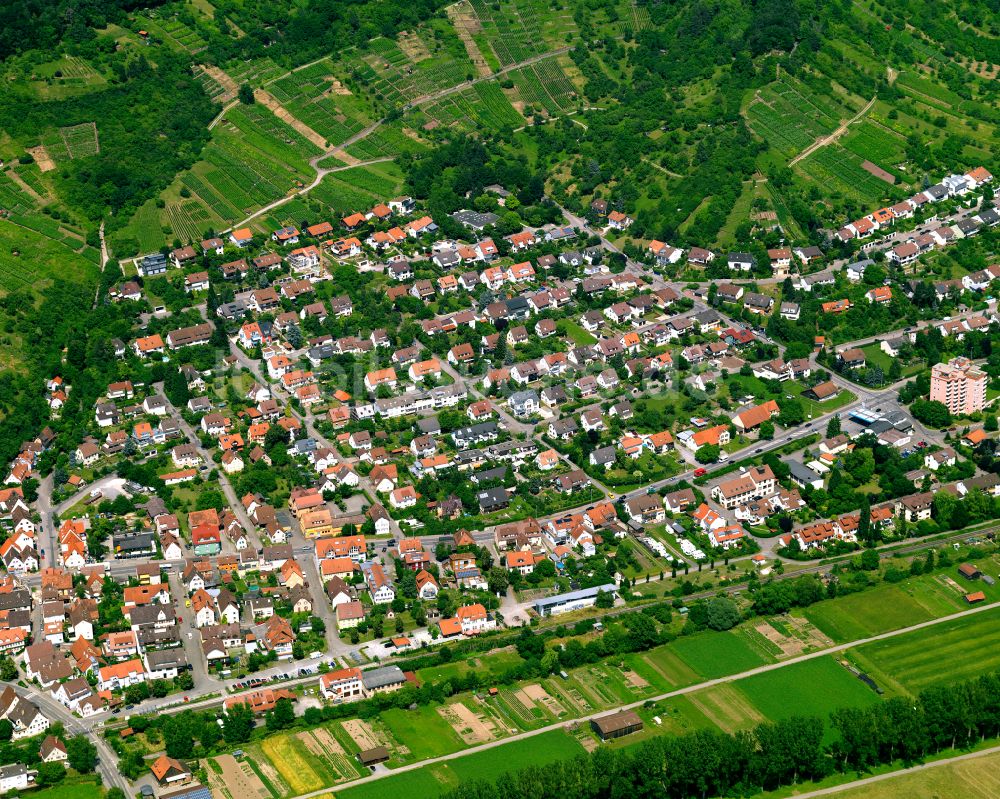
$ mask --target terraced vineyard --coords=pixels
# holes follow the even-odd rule
[[[332,145],[342,143],[372,122],[372,112],[366,103],[356,97],[334,76],[332,62],[325,60],[290,74],[268,85],[267,89],[295,117],[326,138]]]
[[[498,84],[491,81],[477,84],[471,89],[451,94],[437,102],[424,108],[424,114],[444,126],[457,125],[473,129],[480,127],[496,129],[508,126],[518,126],[524,124],[524,119],[514,108]]]
[[[860,123],[851,127],[850,131],[841,141],[845,148],[858,155],[881,166],[886,168],[905,159],[905,138],[874,122],[866,119]]]
[[[250,61],[241,61],[229,62],[224,65],[224,70],[237,84],[248,83],[254,86],[265,85],[285,75],[288,71],[269,58],[265,57],[258,59],[254,59]]]
[[[761,90],[747,110],[747,117],[753,130],[783,155],[791,158],[811,144],[819,137],[830,133],[840,125],[842,120],[850,117],[855,111],[832,104],[830,98],[819,99],[816,95],[786,77]]]
[[[383,38],[371,41],[370,51],[350,64],[373,97],[387,108],[401,107],[418,98],[459,84],[476,74],[476,70],[453,28],[439,24],[431,41],[424,32],[405,37],[407,53],[403,50],[400,43]]]
[[[207,228],[224,228],[248,215],[261,206],[280,198],[312,178],[313,172],[308,163],[308,158],[321,153],[319,149],[260,105],[233,107],[214,130],[212,139],[203,151],[201,160],[179,179],[179,195],[168,197],[164,219],[177,237],[184,241],[197,240]],[[132,220],[142,233],[133,232],[137,239],[149,242],[153,236],[152,212],[143,208],[141,220]]]
[[[346,148],[347,153],[363,161],[389,157],[394,158],[403,152],[412,152],[425,149],[425,145],[403,132],[403,125],[399,123],[388,123],[380,126],[371,134]],[[325,159],[324,166],[330,166],[329,159]]]
[[[204,69],[200,65],[196,65],[192,68],[196,78],[202,86],[207,95],[214,101],[219,102],[223,102],[229,97],[229,92]]]
[[[819,149],[799,163],[798,167],[815,180],[817,185],[838,191],[845,196],[854,197],[867,203],[878,202],[884,198],[893,197],[896,193],[889,184],[866,171],[861,167],[862,157],[837,144],[833,144]],[[891,173],[892,170],[879,163]]]
[[[337,215],[368,209],[375,205],[401,193],[403,186],[403,174],[392,162],[345,170],[327,175],[310,196],[323,202]]]
[[[494,5],[482,0],[471,0],[471,4],[482,29],[474,37],[481,50],[487,48],[494,53],[501,66],[507,67],[565,44],[566,35],[576,29],[570,13],[556,10],[535,0],[520,0]]]
[[[554,59],[546,59],[537,63],[509,73],[515,85],[517,93],[526,114],[529,109],[537,113],[541,111],[550,116],[557,116],[572,106],[572,101],[575,96],[575,90]]]

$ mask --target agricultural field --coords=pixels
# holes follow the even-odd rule
[[[399,121],[381,125],[367,136],[344,148],[347,154],[361,161],[395,158],[403,152],[416,152],[426,148],[426,143],[417,133]],[[407,117],[407,122],[416,117],[420,114]]]
[[[832,656],[827,656],[792,664],[785,668],[741,679],[735,684],[764,718],[771,720],[785,719],[797,715],[814,715],[824,718],[840,707],[858,707],[879,702],[877,694]]]
[[[313,730],[272,736],[261,742],[260,749],[281,776],[293,794],[303,793],[356,778],[360,772],[355,759],[332,734],[328,729],[321,727]]]
[[[59,131],[70,159],[76,159],[95,155],[100,152],[99,137],[97,125],[91,122],[63,128]]]
[[[893,165],[905,160],[905,137],[867,118],[852,126],[847,134],[839,140],[845,148],[862,158],[873,162],[887,169]]]
[[[864,645],[850,651],[851,658],[880,684],[905,693],[916,693],[929,686],[943,681],[954,682],[965,681],[983,673],[1000,669],[1000,610],[993,608],[976,614],[897,637]]]
[[[669,645],[681,660],[685,662],[700,678],[711,679],[748,670],[773,661],[770,657],[752,646],[740,631],[723,633],[701,634],[680,638]]]
[[[547,116],[555,116],[572,107],[577,91],[554,58],[548,58],[529,66],[510,71],[509,76],[513,80],[518,101],[517,110],[526,115],[541,114]]]
[[[417,672],[417,676],[421,683],[430,682],[439,682],[443,680],[464,675],[470,670],[485,671],[495,675],[499,674],[524,662],[514,649],[505,649],[490,653],[480,658],[473,658],[421,669]]]
[[[815,604],[801,613],[836,642],[852,641],[955,613],[968,607],[962,599],[962,588],[946,575],[937,574],[911,578],[894,585],[882,585],[860,593],[847,595]],[[987,597],[992,600],[999,598],[991,593]],[[981,568],[988,568],[987,564],[980,564]]]
[[[20,215],[28,213],[36,207],[37,199],[29,190],[30,186],[26,189],[26,182],[22,173],[14,175],[8,172],[0,172],[0,207],[13,214]]]
[[[0,294],[21,289],[40,291],[58,279],[80,284],[92,283],[96,278],[98,271],[94,262],[80,253],[75,252],[42,232],[27,229],[10,221],[0,221],[4,246],[0,250]],[[55,233],[60,229],[59,223],[46,217],[35,217],[33,221],[50,223]],[[49,227],[40,223],[38,227]]]
[[[123,235],[138,241],[142,249],[154,248],[174,238],[184,241],[198,240],[208,229],[222,229],[243,218],[261,206],[304,186],[313,174],[307,160],[322,151],[261,105],[232,107],[213,132],[213,137],[202,153],[202,158],[164,193],[165,207],[162,211],[147,203],[134,216]],[[169,228],[170,233],[157,232],[160,225]]]
[[[473,130],[485,128],[497,129],[509,126],[514,127],[524,124],[524,119],[514,108],[498,84],[493,81],[479,83],[472,87],[461,92],[455,92],[422,109],[423,114],[441,126],[448,127],[457,126]]]
[[[291,73],[267,86],[267,90],[296,118],[324,137],[331,146],[344,142],[372,121],[374,113],[366,102],[356,97],[335,75],[333,65],[328,59]]]
[[[403,187],[402,174],[394,164],[387,162],[363,167],[356,167],[335,172],[328,174],[309,196],[322,202],[337,214],[368,210],[374,205],[399,195]]]
[[[161,41],[170,46],[187,52],[193,55],[198,53],[205,49],[207,44],[195,28],[181,21],[175,12],[168,5],[158,9],[149,9],[137,18],[153,39]]]
[[[886,202],[900,195],[900,190],[862,168],[861,164],[865,159],[837,143],[818,149],[796,165],[796,168],[807,176],[807,183],[811,181],[829,191],[869,204]],[[891,174],[895,173],[892,167],[879,163],[875,164]]]
[[[560,729],[506,744],[498,748],[475,753],[392,776],[364,785],[336,792],[336,799],[420,799],[436,797],[460,784],[477,779],[493,780],[506,772],[544,764],[584,753],[584,748],[577,740]]]
[[[408,761],[425,759],[456,751],[463,747],[463,743],[455,731],[433,706],[424,706],[415,710],[407,711],[392,709],[381,712],[379,719],[384,726],[406,751],[398,750],[398,754]]]
[[[404,32],[396,41],[381,37],[370,41],[368,52],[361,56],[355,56],[346,64],[369,94],[371,99],[385,109],[398,108],[425,96],[457,85],[476,75],[477,70],[455,29],[445,20],[434,20],[432,24],[411,32]]]
[[[267,57],[245,61],[235,61],[227,62],[223,67],[226,73],[238,84],[246,82],[254,86],[265,86],[287,74],[287,70]]]
[[[565,46],[566,35],[576,30],[570,9],[564,8],[554,9],[539,0],[517,0],[502,4],[491,4],[483,0],[471,0],[471,5],[480,29],[472,35],[481,51],[490,50],[502,67],[510,66],[557,47]]]
[[[55,60],[35,66],[28,78],[28,84],[36,96],[43,99],[55,99],[82,94],[106,86],[107,78],[91,64],[79,56],[65,55]]]
[[[786,76],[760,91],[745,112],[753,130],[784,156],[792,158],[821,136],[831,133],[844,120],[850,117],[854,112],[847,108],[833,104],[830,97],[820,97],[791,78]]]
[[[910,773],[903,772],[877,782],[839,791],[836,795],[842,799],[938,799],[942,797],[961,797],[965,799],[992,799],[1000,794],[1000,753],[991,753],[965,761],[937,764],[930,768]]]

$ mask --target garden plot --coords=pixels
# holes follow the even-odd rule
[[[55,170],[56,164],[49,154],[45,146],[40,145],[27,148],[27,152],[32,156],[38,165],[41,172],[46,172]]]
[[[431,57],[431,55],[425,44],[417,33],[407,31],[403,31],[398,34],[397,41],[399,47],[401,51],[412,63],[417,63]]]
[[[535,704],[540,706],[545,709],[548,713],[556,718],[560,718],[566,715],[566,708],[549,694],[544,687],[539,684],[529,684],[518,692],[528,704]]]
[[[343,728],[358,747],[362,751],[382,746],[402,752],[400,747],[390,740],[388,736],[381,732],[374,729],[367,721],[359,719],[351,719],[340,722]]]
[[[217,66],[209,65],[194,65],[193,70],[196,77],[213,100],[224,104],[235,98],[238,90],[236,82],[225,72]]]
[[[71,160],[100,154],[100,147],[96,123],[91,122],[60,128],[60,133]]]
[[[832,639],[822,633],[805,618],[788,616],[779,620],[773,620],[755,625],[754,630],[775,648],[775,656],[780,660],[795,657],[809,651],[834,645]]]
[[[496,728],[492,721],[483,715],[478,714],[461,702],[441,706],[436,710],[450,725],[466,745],[472,746],[492,740],[497,737]]]
[[[738,688],[730,684],[723,684],[705,690],[692,693],[687,697],[691,704],[715,725],[725,732],[730,733],[750,728],[765,720],[765,716],[758,710]]]
[[[480,76],[489,76],[493,71],[476,42],[475,37],[482,29],[480,22],[468,3],[463,0],[448,7],[446,11],[454,26],[456,32],[463,44],[469,57]]]
[[[558,698],[559,702],[568,707],[574,715],[585,715],[594,710],[594,706],[577,690],[570,685],[553,679],[545,682],[545,687],[550,696]]]
[[[244,761],[237,761],[231,754],[216,756],[215,761],[221,769],[221,774],[217,774],[213,769],[207,769],[210,785],[213,791],[213,796],[217,799],[219,794],[228,799],[272,799],[272,794],[250,765]]]

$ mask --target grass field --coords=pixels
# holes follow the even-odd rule
[[[736,683],[739,689],[766,718],[773,720],[785,719],[797,715],[816,715],[824,718],[840,707],[855,707],[873,704],[880,701],[877,694],[831,656],[793,664],[785,668],[749,677]]]
[[[741,634],[733,632],[701,634],[679,639],[669,645],[677,655],[682,660],[701,677],[711,679],[744,671],[771,662],[765,655],[752,648]]]
[[[894,638],[865,645],[850,651],[858,665],[868,671],[877,681],[906,692],[916,693],[929,686],[939,682],[960,682],[1000,668],[1000,609],[994,609]]]
[[[59,785],[31,792],[31,796],[37,799],[101,799],[104,793],[100,785],[91,779],[82,779],[75,781],[67,779],[67,781]]]
[[[390,709],[382,712],[379,718],[396,739],[410,750],[412,758],[416,760],[438,756],[459,750],[463,747],[462,742],[453,729],[438,713],[436,706],[422,706],[415,710]]]
[[[957,594],[950,593],[933,577],[909,579],[897,585],[883,585],[867,591],[815,604],[803,613],[817,627],[837,642],[846,642],[904,627],[962,610]]]
[[[499,674],[506,670],[523,662],[522,658],[513,650],[502,650],[488,655],[481,658],[459,661],[419,670],[417,676],[421,683],[430,682],[438,682],[451,677],[460,676],[473,669],[481,672],[485,671],[494,674]]]
[[[942,765],[913,773],[902,773],[880,782],[838,792],[837,796],[843,799],[942,799],[946,797],[960,797],[964,799],[993,799],[1000,795],[1000,752],[965,761]]]
[[[578,741],[564,732],[557,730],[476,753],[383,779],[370,784],[336,792],[336,799],[421,799],[438,796],[450,789],[477,779],[494,780],[505,772],[548,763],[583,753],[584,749]]]

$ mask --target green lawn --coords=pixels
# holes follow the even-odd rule
[[[557,322],[557,327],[560,333],[570,338],[575,344],[583,346],[596,343],[597,338],[587,331],[574,321],[567,319]]]
[[[711,679],[748,670],[771,661],[762,654],[753,649],[742,635],[732,632],[723,633],[703,633],[678,639],[669,645],[678,656],[682,660],[703,678]]]
[[[891,688],[916,693],[929,686],[942,681],[957,683],[1000,668],[1000,609],[992,609],[980,613],[886,640],[868,644],[851,651],[858,665],[867,670],[880,684],[883,680]]]
[[[79,782],[70,779],[59,785],[32,792],[31,796],[37,799],[101,799],[104,793],[100,785],[92,779],[85,779],[81,778]]]
[[[877,366],[881,368],[887,373],[894,359],[884,352],[877,343],[872,343],[861,348],[865,354],[867,364],[872,367]],[[918,363],[914,363],[909,365],[902,365],[902,375],[907,376],[920,371],[922,364]]]

